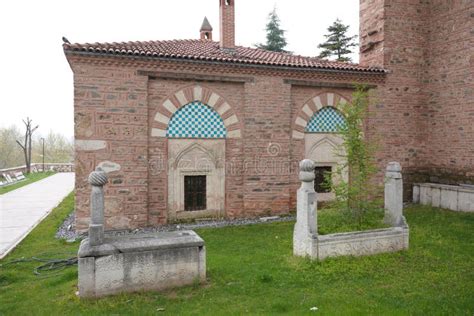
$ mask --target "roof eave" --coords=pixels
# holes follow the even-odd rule
[[[302,71],[315,71],[333,73],[358,74],[371,75],[378,76],[385,75],[390,72],[384,69],[369,69],[365,70],[345,69],[339,69],[328,67],[314,67],[300,66],[280,65],[276,65],[265,63],[249,63],[234,61],[204,60],[189,56],[182,57],[164,56],[151,56],[131,54],[113,54],[97,52],[70,50],[64,48],[64,52],[67,58],[70,55],[78,55],[96,57],[119,58],[126,58],[146,60],[171,61],[184,61],[205,64],[221,64],[259,68],[268,68],[281,70]]]

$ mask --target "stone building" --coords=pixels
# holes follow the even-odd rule
[[[342,160],[334,149],[342,141],[336,132],[338,124],[344,124],[344,115],[337,106],[350,100],[354,82],[365,83],[377,91],[378,97],[367,125],[367,137],[381,136],[381,148],[378,153],[381,167],[391,160],[399,160],[412,178],[432,175],[441,176],[454,173],[464,179],[472,178],[473,153],[472,95],[468,85],[472,83],[472,72],[466,52],[472,51],[472,35],[466,25],[454,20],[463,14],[469,22],[472,5],[468,2],[456,2],[448,12],[438,12],[438,1],[424,3],[400,1],[361,1],[361,65],[333,62],[235,45],[235,0],[220,0],[220,41],[212,41],[212,27],[206,18],[196,40],[79,44],[64,44],[65,54],[74,74],[76,159],[76,223],[79,230],[85,229],[89,221],[87,175],[99,164],[109,173],[110,182],[106,189],[106,227],[112,229],[152,226],[185,219],[220,217],[235,218],[287,213],[295,209],[295,193],[299,185],[297,174],[299,160],[309,158],[316,162],[318,175],[337,166]],[[459,29],[458,41],[449,46],[442,40],[449,35],[448,27],[439,22],[437,15]],[[444,61],[441,51],[435,53],[430,45],[437,45],[449,54],[453,51],[456,57],[451,63]],[[433,24],[445,32],[428,32]],[[447,118],[453,119],[452,130],[445,127]],[[438,90],[448,82],[452,92]],[[330,191],[319,197],[332,198]],[[462,34],[471,40],[469,46]],[[429,158],[440,156],[438,161]]]
[[[378,154],[380,161],[396,160],[402,163],[406,198],[413,182],[433,182],[450,184],[467,183],[474,183],[474,0],[360,0],[360,62],[361,66],[380,67],[388,71],[384,84],[377,87],[378,99],[372,110],[373,116],[369,124],[368,135],[377,135],[382,145]]]

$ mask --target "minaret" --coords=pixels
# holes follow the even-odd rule
[[[200,31],[200,36],[201,40],[212,40],[212,33],[213,29],[208,20],[207,17],[205,17],[202,24]]]
[[[233,50],[235,47],[235,0],[220,0],[220,47],[223,49]]]

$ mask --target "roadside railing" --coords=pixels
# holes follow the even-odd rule
[[[32,163],[31,166],[31,172],[53,171],[54,172],[74,172],[74,164],[72,163],[45,163],[44,166],[44,171],[43,168],[43,163]],[[11,167],[13,168],[0,169],[0,174],[1,176],[4,172],[6,174],[13,175],[14,173],[21,172],[25,173],[26,171],[26,165],[22,165],[24,166]]]

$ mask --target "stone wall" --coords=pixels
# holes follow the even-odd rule
[[[198,97],[201,102],[210,106],[221,115],[228,134],[225,141],[225,216],[229,218],[252,217],[273,214],[285,214],[295,209],[296,202],[294,196],[297,186],[297,162],[304,158],[304,139],[293,138],[297,126],[298,117],[304,117],[304,106],[317,96],[321,96],[321,102],[326,102],[329,94],[336,104],[340,97],[350,98],[353,82],[378,83],[383,82],[383,74],[371,75],[352,73],[289,71],[267,68],[247,68],[237,69],[223,65],[198,65],[193,63],[156,61],[142,62],[125,58],[103,58],[95,56],[68,56],[75,78],[76,198],[76,227],[80,230],[86,229],[89,222],[87,176],[98,164],[109,172],[110,183],[107,187],[105,205],[106,229],[118,229],[160,225],[169,222],[170,206],[170,196],[168,164],[170,140],[166,136],[167,125],[175,111]]]
[[[368,136],[377,138],[379,143],[378,160],[381,167],[392,159],[400,161],[403,166],[405,181],[409,184],[405,188],[405,198],[410,199],[411,182],[426,181],[434,177],[440,182],[474,182],[474,146],[473,148],[474,127],[469,123],[474,115],[472,84],[472,64],[470,57],[474,51],[471,32],[473,24],[472,14],[474,7],[473,1],[360,0],[360,8],[361,64],[382,67],[389,71],[385,84],[377,89],[368,125]]]
[[[89,222],[89,193],[90,189],[87,183],[87,175],[98,165],[105,161],[116,166],[109,174],[110,184],[106,189],[106,227],[116,229],[142,227],[148,225],[148,124],[147,77],[137,75],[135,69],[124,67],[117,67],[90,65],[86,63],[79,63],[73,66],[74,74],[75,104],[74,114],[75,120],[76,207],[76,223],[79,230],[85,229]]]
[[[473,62],[474,50],[474,2],[469,0],[455,1],[448,1],[436,0],[431,2],[427,51],[425,65],[426,72],[423,81],[425,85],[424,90],[427,96],[427,114],[429,134],[427,140],[427,163],[426,167],[430,174],[438,177],[440,181],[455,176],[459,178],[458,182],[465,182],[469,180],[474,184],[474,66]]]
[[[168,220],[190,219],[201,218],[221,218],[225,217],[225,182],[226,178],[225,167],[226,163],[225,156],[225,139],[168,139],[168,146]],[[201,211],[196,211],[190,212],[185,210],[184,183],[184,177],[191,175],[206,175],[206,209]]]
[[[474,212],[474,185],[463,185],[459,186],[427,183],[415,183],[413,187],[413,202],[425,205],[430,205],[434,207],[439,207],[455,211]]]

